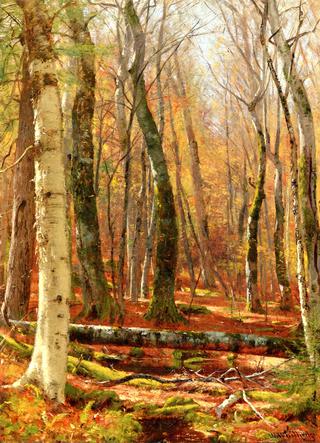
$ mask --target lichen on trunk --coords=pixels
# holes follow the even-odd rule
[[[152,114],[148,106],[144,75],[145,36],[133,4],[132,0],[127,0],[124,9],[125,18],[130,27],[133,37],[135,56],[129,71],[133,82],[135,94],[134,101],[137,118],[146,143],[148,155],[152,166],[157,217],[157,244],[154,283],[153,295],[146,318],[153,319],[158,323],[169,322],[176,322],[182,319],[175,305],[174,298],[174,289],[178,247],[178,233],[173,194],[160,136]]]
[[[104,274],[104,267],[102,257],[99,225],[96,198],[94,184],[94,150],[92,129],[95,101],[95,62],[94,47],[89,30],[80,5],[76,2],[67,9],[73,40],[79,49],[77,64],[77,80],[78,84],[72,112],[72,125],[73,145],[72,168],[71,172],[72,186],[77,233],[77,253],[81,268],[82,292],[84,307],[82,315],[89,317],[103,319],[107,317],[113,321],[117,312],[117,305],[111,296],[107,281]]]
[[[259,120],[254,110],[250,110],[256,130],[259,156],[259,165],[254,197],[249,214],[247,230],[247,243],[246,266],[247,298],[247,309],[251,312],[261,312],[263,311],[258,291],[257,283],[258,281],[258,232],[260,215],[262,203],[265,197],[264,187],[266,170],[266,147],[264,134]]]

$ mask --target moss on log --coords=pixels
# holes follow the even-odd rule
[[[128,382],[131,384],[147,386],[151,388],[155,388],[161,386],[162,383],[152,379],[152,377],[148,378],[148,375],[139,377],[135,380],[130,378],[128,373],[105,367],[98,363],[77,358],[72,356],[68,356],[67,367],[68,372],[72,374],[78,374],[89,377],[101,382],[115,382],[129,376]],[[23,358],[30,358],[33,351],[33,346],[18,341],[5,335],[0,335],[0,347],[7,347]],[[81,390],[76,388],[72,389],[70,384],[68,392],[69,397],[74,397],[74,400],[80,399]]]
[[[102,352],[86,347],[76,342],[71,342],[69,345],[69,355],[91,361],[91,360],[95,360],[101,362],[117,362],[122,360],[122,357],[112,354],[106,354]]]
[[[106,326],[71,324],[69,331],[71,340],[76,340],[82,343],[110,344],[142,347],[145,346],[187,349],[224,350],[226,351],[247,353],[261,355],[285,355],[291,352],[298,352],[301,348],[301,344],[294,340],[268,336],[263,336],[252,334],[229,333],[216,331],[201,332],[185,331],[155,330],[143,328],[119,328]],[[12,321],[23,332],[29,332],[34,330],[34,325],[22,321],[18,322]]]

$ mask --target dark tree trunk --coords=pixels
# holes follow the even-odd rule
[[[130,73],[134,84],[136,112],[139,124],[145,139],[148,153],[152,166],[157,215],[157,245],[153,294],[150,306],[146,315],[147,319],[155,319],[157,323],[168,322],[176,322],[181,319],[174,302],[174,288],[178,249],[178,233],[173,194],[161,140],[157,127],[148,105],[143,70],[145,50],[145,37],[133,4],[133,0],[127,0],[124,11],[126,19],[131,29],[134,41],[135,59],[130,69]]]
[[[264,133],[259,120],[254,110],[252,110],[251,113],[256,128],[259,158],[259,162],[258,175],[256,184],[254,197],[249,214],[247,230],[247,243],[246,270],[247,292],[247,309],[251,312],[262,312],[262,307],[258,291],[257,283],[258,277],[258,229],[262,203],[265,197],[264,188],[266,169],[266,146]]]
[[[13,319],[22,319],[27,313],[30,296],[31,277],[34,259],[35,243],[35,201],[34,178],[34,151],[32,148],[16,166],[14,171],[13,196],[12,229],[8,264],[8,268],[5,298],[2,308],[3,316]],[[16,145],[16,158],[20,157],[26,149],[34,144],[34,116],[31,98],[32,98],[31,82],[29,72],[29,61],[27,48],[24,46],[22,60],[22,73],[21,90],[19,110],[19,124],[18,135]]]
[[[115,315],[115,305],[114,300],[111,296],[105,276],[101,250],[100,234],[94,185],[94,151],[92,131],[92,124],[95,102],[95,66],[94,47],[82,9],[77,5],[69,10],[70,23],[74,41],[80,49],[80,54],[77,66],[77,77],[78,85],[72,113],[73,135],[72,186],[77,232],[77,252],[81,267],[82,288],[84,308],[83,315],[101,318],[109,317],[112,321]]]

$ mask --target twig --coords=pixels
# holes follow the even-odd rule
[[[219,419],[221,418],[223,413],[225,409],[230,407],[237,403],[241,398],[241,396],[240,392],[237,392],[232,394],[219,405],[215,408],[215,410],[216,414]]]
[[[249,406],[258,417],[266,423],[269,427],[273,428],[273,427],[264,417],[254,406],[249,400],[247,396],[245,391],[243,389],[242,393],[242,397],[243,399]]]
[[[30,150],[34,148],[34,145],[29,145],[31,146],[28,146],[20,157],[11,165],[5,168],[0,170],[0,174],[4,173],[16,166],[26,155],[28,152]]]

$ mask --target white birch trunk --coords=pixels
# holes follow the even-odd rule
[[[31,382],[40,385],[51,400],[63,403],[66,377],[69,313],[68,302],[71,292],[71,280],[68,229],[66,214],[66,197],[64,163],[64,153],[62,135],[62,116],[56,71],[56,66],[51,37],[50,18],[43,2],[38,0],[19,1],[24,13],[26,37],[31,59],[31,75],[33,87],[33,100],[35,119],[35,143],[37,150],[35,166],[36,222],[39,264],[39,291],[38,322],[33,355],[28,369],[15,386],[22,386]]]

